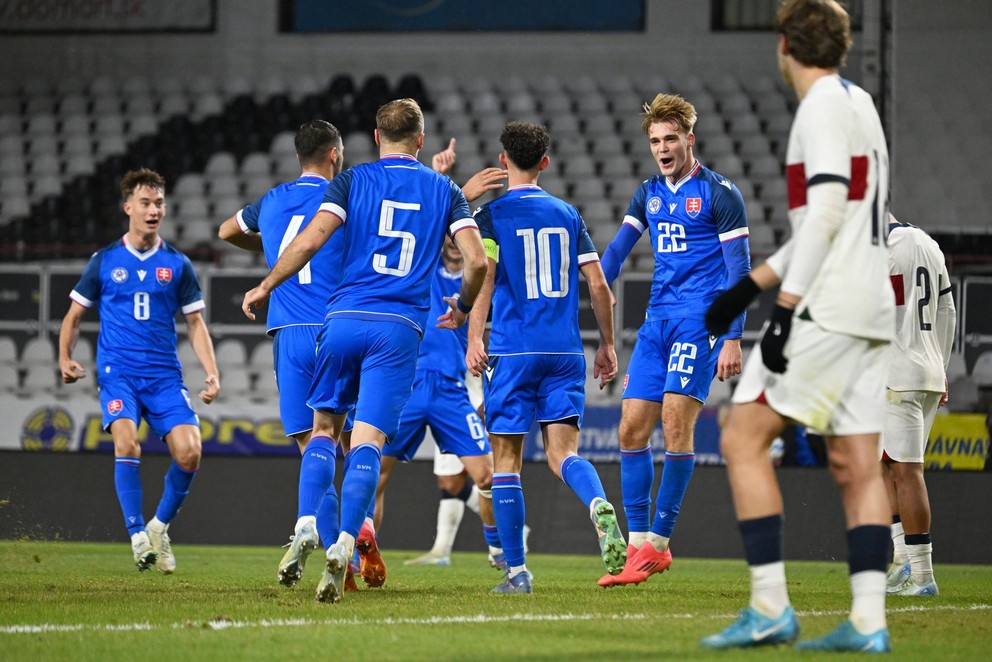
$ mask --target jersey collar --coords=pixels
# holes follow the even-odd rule
[[[508,191],[525,190],[543,190],[539,185],[533,184],[519,184],[508,188]]]
[[[391,159],[403,159],[413,161],[417,161],[417,158],[409,154],[401,153],[392,153],[381,156],[380,160]]]
[[[150,249],[143,252],[132,246],[128,241],[127,234],[122,237],[122,243],[125,247],[133,256],[142,261],[144,261],[156,254],[163,244],[163,239],[159,236],[155,245]]]
[[[314,178],[319,179],[324,181],[328,181],[323,175],[313,172],[309,171],[305,171],[300,175],[299,179],[306,178]]]
[[[663,177],[666,184],[671,191],[675,192],[687,181],[694,177],[701,169],[701,163],[697,160],[694,167],[685,175],[677,181],[673,183],[667,177]]]

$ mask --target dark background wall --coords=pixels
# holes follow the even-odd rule
[[[24,537],[97,541],[127,541],[113,485],[113,463],[110,455],[4,452],[0,454],[0,540]],[[284,544],[296,520],[296,490],[299,461],[293,458],[208,457],[171,532],[176,543],[231,544],[277,546]],[[992,475],[987,473],[931,472],[927,477],[933,512],[934,559],[939,563],[992,563]],[[842,560],[847,558],[840,499],[826,469],[787,468],[778,470],[786,505],[786,554],[789,559]],[[687,557],[744,558],[723,467],[697,467],[673,539],[673,552]],[[524,464],[523,472],[528,523],[532,528],[530,550],[540,553],[595,553],[595,538],[586,511],[567,487],[554,478],[545,464]],[[387,494],[386,516],[379,540],[386,549],[427,550],[433,542],[438,494],[431,462],[414,462],[397,468]],[[146,517],[153,515],[169,460],[161,456],[145,456],[142,463]],[[456,551],[484,550],[478,517],[467,511],[456,544]],[[608,496],[620,507],[619,464],[598,465]],[[655,476],[660,481],[661,465]]]

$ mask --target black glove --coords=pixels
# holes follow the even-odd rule
[[[733,321],[746,310],[749,305],[761,292],[760,288],[750,276],[745,276],[737,284],[721,293],[712,303],[707,311],[705,318],[705,324],[708,331],[715,336],[722,336],[728,332]]]
[[[772,313],[769,325],[760,342],[763,363],[770,371],[781,374],[785,372],[788,361],[784,356],[784,348],[789,337],[794,310],[776,304]]]

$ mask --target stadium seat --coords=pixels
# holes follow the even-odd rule
[[[31,210],[29,199],[25,194],[20,196],[4,196],[0,201],[0,217],[5,221],[17,217],[25,217],[29,215]]]
[[[17,394],[20,390],[20,376],[19,372],[14,366],[5,364],[0,364],[0,392],[12,394]]]
[[[96,165],[90,154],[76,154],[66,160],[64,173],[67,178],[71,178],[79,176],[91,175],[95,173]]]
[[[240,173],[243,175],[268,175],[271,171],[271,162],[268,154],[261,152],[255,152],[245,156],[240,165]]]
[[[214,153],[208,160],[204,169],[205,174],[214,176],[219,175],[234,175],[237,171],[237,162],[233,154],[229,152],[223,151]]]
[[[32,186],[31,197],[35,200],[50,196],[57,196],[61,194],[63,188],[61,178],[56,174],[48,174],[32,178]]]
[[[58,386],[54,364],[47,365],[33,365],[26,368],[20,390],[22,394],[27,397],[34,397],[40,394],[44,394],[49,395],[54,394]]]
[[[185,220],[204,218],[209,216],[209,206],[205,197],[194,195],[178,197],[174,201],[176,208],[176,215]]]
[[[18,362],[18,353],[16,343],[12,337],[3,335],[0,338],[0,365],[8,365],[15,366]]]
[[[58,176],[61,172],[62,167],[61,160],[54,154],[45,154],[31,159],[31,174],[35,177],[50,175]]]
[[[215,174],[207,180],[210,197],[216,200],[223,197],[240,196],[241,185],[240,180],[235,174]]]
[[[63,97],[59,103],[59,115],[63,117],[74,115],[84,115],[88,113],[90,104],[87,98],[81,94],[71,94]]]
[[[96,118],[94,125],[94,131],[98,137],[102,135],[124,135],[124,121],[122,115],[104,115]]]
[[[976,411],[978,407],[980,396],[978,386],[972,378],[966,375],[953,380],[949,380],[948,389],[948,401],[947,406],[950,412],[966,413]]]
[[[568,160],[563,164],[561,172],[568,177],[572,178],[583,177],[592,177],[596,175],[595,162],[589,158],[573,158]]]
[[[9,176],[0,178],[0,202],[4,202],[7,197],[27,197],[28,193],[28,181],[26,177],[22,176]]]
[[[123,105],[116,93],[103,95],[93,98],[92,105],[91,114],[98,117],[102,115],[112,114],[121,114]]]
[[[204,244],[209,244],[215,240],[216,236],[216,230],[206,216],[202,217],[184,217],[182,225],[182,246],[193,247]],[[240,206],[232,209],[228,216],[237,212]]]
[[[217,359],[218,365],[231,366],[243,366],[247,364],[248,357],[246,348],[244,342],[237,338],[225,338],[217,343],[215,349],[215,354]]]
[[[245,199],[253,202],[263,196],[274,186],[280,182],[274,180],[272,176],[267,174],[253,175],[242,178]]]
[[[743,178],[745,173],[743,163],[740,158],[733,154],[726,154],[713,159],[710,163],[710,167],[716,172],[732,180]]]
[[[177,179],[175,184],[169,194],[178,198],[193,197],[202,197],[205,193],[205,179],[203,175],[199,173],[185,173]]]
[[[752,134],[741,139],[738,148],[738,154],[747,160],[751,160],[760,157],[771,156],[771,146],[767,137],[762,134]]]
[[[137,138],[148,135],[153,135],[157,133],[159,129],[159,124],[155,115],[149,112],[130,116],[128,123],[127,134],[132,138]]]
[[[984,351],[977,358],[971,374],[972,381],[979,387],[984,388],[992,387],[992,351]]]
[[[21,366],[25,368],[35,365],[46,365],[50,366],[54,364],[56,359],[56,355],[54,347],[51,341],[46,337],[34,337],[29,339],[22,350],[20,361]]]

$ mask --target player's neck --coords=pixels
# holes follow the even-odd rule
[[[395,154],[408,155],[416,158],[418,151],[419,151],[415,144],[404,143],[400,142],[388,142],[382,141],[380,144],[380,158]]]
[[[792,75],[793,86],[797,94],[798,100],[802,101],[811,88],[817,81],[826,76],[833,76],[838,74],[837,69],[829,69],[814,67],[797,66],[793,68]]]
[[[695,158],[690,151],[686,162],[681,170],[668,177],[668,179],[673,185],[695,169],[697,163]]]
[[[525,171],[512,167],[508,167],[508,178],[507,182],[508,188],[524,185],[532,185],[537,186],[540,174],[540,170]]]
[[[449,259],[446,255],[442,254],[443,262],[446,270],[451,273],[458,273],[462,272],[463,268],[463,259],[455,260]]]
[[[143,252],[149,250],[157,245],[159,238],[156,232],[144,233],[134,230],[129,230],[127,237],[128,244],[135,249]]]

